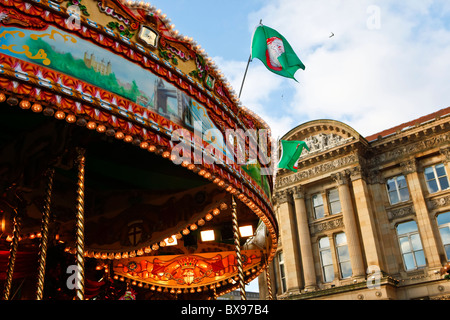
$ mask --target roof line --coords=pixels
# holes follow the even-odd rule
[[[450,114],[450,107],[445,108],[433,113],[429,114],[408,122],[399,125],[382,131],[371,135],[364,138],[369,142],[372,142],[376,140],[380,137],[384,138],[385,137],[393,134],[401,130],[419,125],[437,118],[439,118],[445,115]]]

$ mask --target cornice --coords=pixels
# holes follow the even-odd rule
[[[431,135],[441,134],[449,131],[450,127],[449,121],[450,115],[447,115],[440,118],[434,119],[422,124],[410,127],[404,128],[389,135],[382,138],[380,137],[376,140],[370,142],[371,148],[380,149],[387,149],[385,148],[391,149],[396,147],[400,144],[404,144],[406,142],[419,142]]]
[[[439,132],[432,136],[427,135],[422,137],[422,139],[409,143],[408,144],[409,140],[401,141],[397,144],[394,143],[383,150],[378,148],[378,153],[368,160],[368,164],[372,167],[373,166],[379,166],[383,164],[387,163],[391,161],[404,161],[408,158],[415,155],[415,154],[429,150],[436,147],[436,152],[439,152],[439,148],[447,146],[450,139],[450,133],[447,129],[445,132]]]
[[[360,158],[357,153],[351,153],[344,156],[328,161],[323,161],[314,166],[310,166],[304,169],[300,169],[297,173],[290,173],[286,175],[277,176],[276,181],[276,188],[286,187],[291,186],[300,182],[306,180],[313,178],[324,176],[328,176],[338,170],[343,169],[351,165],[360,164]]]

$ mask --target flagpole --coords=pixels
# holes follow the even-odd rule
[[[238,98],[240,98],[242,93],[243,88],[246,77],[248,71],[249,65],[252,60],[252,54],[250,49],[250,54],[245,71],[244,76],[242,81],[240,90]],[[260,22],[258,26],[261,25],[262,25],[262,19],[260,19]]]
[[[241,86],[239,94],[238,98],[239,97],[240,99],[242,91],[246,77],[248,71],[249,65],[251,61],[252,55],[250,54],[247,65],[245,71]]]

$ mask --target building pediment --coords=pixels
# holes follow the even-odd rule
[[[313,168],[320,163],[332,161],[337,161],[341,158],[351,154],[354,156],[355,150],[362,150],[359,146],[368,146],[367,141],[357,132],[349,126],[341,122],[333,120],[314,120],[298,126],[281,138],[281,140],[288,140],[303,141],[307,144],[309,151],[304,148],[298,162],[299,171],[303,172],[309,168]],[[278,174],[279,178],[288,175],[293,175],[285,170],[281,170]]]
[[[365,139],[355,130],[349,126],[339,121],[333,120],[314,120],[300,125],[290,131],[280,139],[285,140],[292,140],[311,141],[313,149],[318,149],[328,147],[331,145],[344,141],[361,140]]]

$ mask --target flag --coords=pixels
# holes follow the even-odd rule
[[[282,168],[287,169],[294,172],[297,172],[298,167],[295,167],[295,164],[299,158],[302,152],[303,148],[305,148],[309,151],[307,144],[303,141],[289,141],[281,140],[282,150],[281,158],[278,164],[278,168]]]
[[[300,68],[305,70],[305,66],[297,56],[288,42],[284,37],[275,30],[261,24],[257,27],[253,36],[251,50],[251,59],[256,58],[262,61],[269,70],[279,75],[297,80],[294,77],[295,72]]]

